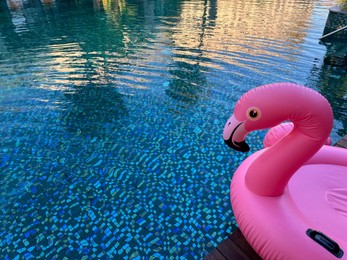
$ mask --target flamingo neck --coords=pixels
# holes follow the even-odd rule
[[[290,179],[299,168],[321,148],[329,134],[322,134],[325,136],[313,136],[308,130],[311,128],[304,124],[302,125],[294,123],[294,128],[291,133],[272,146],[263,151],[253,162],[248,169],[245,178],[247,187],[254,193],[258,195],[271,197],[282,195]],[[310,133],[306,133],[307,130]]]

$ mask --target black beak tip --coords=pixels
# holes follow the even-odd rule
[[[244,141],[240,142],[234,142],[230,139],[228,140],[224,140],[227,145],[231,148],[237,151],[244,152],[248,152],[250,149],[249,145]]]

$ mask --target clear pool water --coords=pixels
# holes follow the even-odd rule
[[[201,259],[236,228],[229,200],[229,185],[234,171],[247,155],[234,152],[225,146],[221,137],[224,124],[239,96],[255,86],[278,81],[290,81],[308,86],[321,92],[332,103],[336,119],[332,135],[334,142],[346,133],[347,125],[346,101],[347,85],[346,71],[323,63],[324,57],[338,47],[335,43],[319,44],[329,8],[335,3],[325,0],[190,0],[9,0],[0,2],[0,255],[2,259],[178,259]],[[261,149],[265,131],[250,134],[251,152]]]

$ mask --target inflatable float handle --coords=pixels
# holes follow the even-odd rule
[[[333,240],[324,234],[318,231],[312,230],[313,229],[308,229],[306,232],[307,235],[316,242],[322,246],[338,258],[341,258],[344,254],[344,253],[337,243]]]

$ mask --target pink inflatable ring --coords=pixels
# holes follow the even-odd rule
[[[226,143],[231,147],[240,151],[248,151],[249,148],[245,141],[246,136],[251,131],[273,127],[287,120],[293,122],[294,128],[268,147],[253,154],[244,161],[235,172],[231,184],[231,201],[234,213],[240,229],[249,243],[263,259],[346,259],[347,241],[347,149],[324,145],[327,141],[333,125],[333,113],[330,105],[324,97],[314,90],[290,83],[277,83],[262,86],[254,89],[244,94],[235,105],[234,113],[225,125],[223,136]]]

